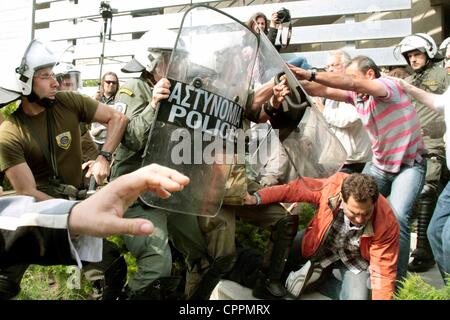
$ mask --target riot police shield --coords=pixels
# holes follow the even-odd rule
[[[156,163],[176,169],[189,177],[191,182],[183,191],[172,195],[169,199],[161,200],[152,193],[144,193],[139,198],[147,205],[181,213],[205,216],[212,216],[216,215],[222,203],[227,179],[232,165],[235,161],[235,156],[242,124],[243,110],[246,104],[251,77],[259,41],[257,36],[238,20],[216,9],[200,5],[190,8],[184,15],[175,46],[170,59],[166,77],[171,83],[169,98],[158,105],[156,117],[151,129],[143,158],[143,164]],[[243,51],[248,46],[251,50]]]
[[[280,112],[270,119],[271,127],[269,132],[260,129],[259,136],[265,134],[266,138],[257,144],[250,144],[250,161],[256,174],[261,171],[269,159],[277,159],[278,156],[287,158],[297,176],[305,176],[315,178],[323,178],[328,177],[340,170],[345,161],[347,155],[345,150],[340,142],[331,131],[321,113],[290,70],[266,35],[261,32],[260,46],[252,78],[252,84],[257,91],[258,86],[274,79],[275,83],[285,78],[290,88],[290,94],[283,103]],[[266,154],[269,149],[278,154],[272,155],[267,159],[261,159],[261,155]],[[266,152],[261,152],[263,148]]]

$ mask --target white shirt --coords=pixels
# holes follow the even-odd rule
[[[371,143],[368,135],[356,110],[355,106],[342,102],[335,101],[326,99],[323,112],[323,116],[330,126],[331,129],[342,144],[348,155],[345,164],[357,163],[363,163],[371,160],[372,155],[371,148]]]

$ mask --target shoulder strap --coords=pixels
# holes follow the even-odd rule
[[[61,177],[59,177],[59,174],[57,164],[55,146],[55,141],[56,139],[55,134],[53,108],[48,108],[47,111],[47,133],[49,144],[49,152],[51,161],[51,165],[55,174],[56,178],[63,182]]]
[[[290,43],[290,42],[292,35],[292,24],[293,23],[289,22],[286,43],[283,44],[283,40],[282,35],[283,27],[282,23],[276,37],[277,37],[280,44],[283,49],[287,47]]]
[[[48,145],[45,144],[39,137],[38,133],[32,125],[30,120],[21,112],[17,112],[18,119],[30,130],[33,138],[36,141],[44,155],[45,158],[52,168],[54,175],[53,179],[62,181],[59,175],[56,158],[54,144],[55,136],[53,122],[54,121],[53,112],[52,108],[46,109],[47,131]]]

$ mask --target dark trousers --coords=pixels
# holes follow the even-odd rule
[[[347,173],[349,174],[356,173],[360,173],[362,172],[364,168],[366,163],[352,163],[350,164],[344,164],[340,171],[341,172]]]

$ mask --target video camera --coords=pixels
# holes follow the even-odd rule
[[[119,11],[116,9],[112,9],[109,3],[109,1],[101,1],[99,11],[100,9],[100,15],[101,15],[103,19],[112,19],[114,13],[116,13]]]
[[[291,20],[290,11],[288,9],[284,8],[283,8],[277,12],[277,22],[282,23],[286,22],[290,22]]]

